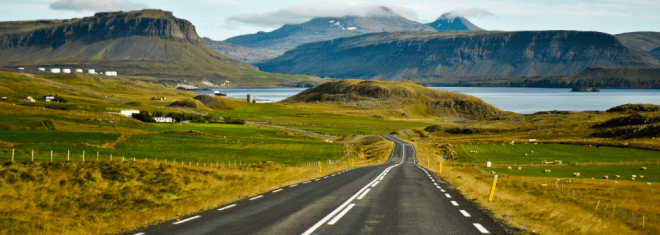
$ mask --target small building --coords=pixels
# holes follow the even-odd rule
[[[115,71],[106,71],[105,74],[107,76],[117,76],[117,72]]]
[[[154,120],[159,123],[173,123],[173,121],[172,117],[153,117]]]
[[[47,102],[53,101],[55,98],[55,96],[49,95],[45,96],[43,96],[43,100],[45,100]]]
[[[18,70],[24,70],[24,67],[18,67]]]
[[[161,100],[161,101],[166,99],[164,98],[166,97],[160,96],[155,96],[150,99],[152,100]]]
[[[96,74],[95,69],[88,69],[88,74]]]
[[[61,69],[57,68],[51,68],[50,71],[52,73],[57,74],[61,73]]]
[[[40,68],[39,66],[38,71],[46,71],[45,68],[41,67]]]
[[[132,114],[138,114],[141,112],[138,110],[121,110],[120,114],[128,117],[132,117]]]
[[[22,101],[29,102],[36,102],[36,100],[30,96],[27,96],[29,97],[25,97],[27,98]]]
[[[75,71],[79,73],[83,73],[83,69],[76,69]]]
[[[62,69],[62,73],[69,74],[71,73],[71,69]]]
[[[2,97],[1,100],[8,100],[8,97]]]

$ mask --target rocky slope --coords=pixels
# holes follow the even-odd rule
[[[209,38],[203,37],[204,44],[210,48],[215,50],[224,55],[237,61],[251,64],[255,63],[259,63],[282,55],[286,51],[280,50],[272,50],[260,48],[253,48],[245,47],[234,45],[230,43],[222,41],[215,41]]]
[[[660,47],[656,48],[648,52],[648,54],[653,56],[659,60],[660,60]]]
[[[78,68],[100,71],[113,70],[120,75],[130,75],[156,77],[163,83],[168,85],[189,84],[184,87],[205,87],[219,85],[229,79],[234,84],[242,84],[246,85],[263,83],[267,85],[269,81],[257,78],[244,77],[245,71],[258,71],[254,67],[228,58],[204,45],[203,40],[197,34],[194,26],[189,21],[174,17],[171,12],[156,10],[141,10],[143,11],[98,13],[93,16],[80,19],[12,22],[0,22],[0,67],[7,70],[14,70],[18,67],[25,67],[26,72],[37,72],[37,67],[47,67],[69,68],[73,71]]]
[[[433,90],[411,82],[362,81],[364,80],[345,79],[340,81],[325,83],[306,90],[281,102],[285,103],[306,102],[337,102],[349,107],[366,110],[377,110],[385,112],[390,112],[393,117],[417,118],[430,116],[448,118],[494,118],[506,116],[502,111],[489,104],[475,97],[454,92]]]
[[[501,80],[540,76],[546,77],[578,74],[589,67],[632,68],[658,68],[660,64],[656,58],[625,45],[613,35],[595,32],[565,31],[532,31],[510,32],[478,31],[454,31],[452,32],[413,32],[377,33],[306,44],[287,52],[279,57],[257,65],[261,69],[265,71],[313,75],[322,77],[341,78],[360,78],[364,79],[430,81],[452,83],[476,80]]]
[[[444,14],[439,17],[436,21],[425,24],[435,29],[440,32],[446,31],[467,30],[483,30],[470,22],[466,19],[462,17],[456,17],[452,18],[447,15],[449,14]]]
[[[420,31],[435,31],[433,28],[417,22],[409,20],[396,14],[387,8],[381,7],[381,14],[365,17],[355,16],[333,17],[325,17],[315,18],[307,22],[301,24],[285,25],[278,29],[271,32],[259,32],[255,34],[243,35],[230,38],[224,41],[239,46],[253,48],[261,48],[280,51],[284,51],[289,50],[306,43],[315,42],[359,35],[376,32]]]
[[[631,32],[629,33],[617,34],[616,37],[624,43],[636,49],[646,52],[648,52],[656,48],[660,47],[660,32]]]

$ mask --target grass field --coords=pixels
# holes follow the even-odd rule
[[[514,176],[550,177],[566,179],[589,179],[593,178],[598,179],[608,176],[610,181],[623,180],[630,180],[632,174],[637,176],[636,181],[647,182],[660,182],[660,165],[648,164],[646,165],[587,165],[550,167],[535,167],[523,166],[521,170],[517,170],[517,168],[508,171],[506,167],[498,167],[488,168],[487,170]],[[581,176],[577,177],[572,176],[574,172],[579,172]],[[544,169],[550,169],[550,173],[544,173]],[[647,167],[647,170],[640,170],[641,167]],[[616,174],[621,177],[617,179]],[[643,175],[643,179],[639,177]]]
[[[460,162],[479,163],[483,164],[487,161],[491,161],[494,164],[528,164],[530,163],[539,164],[543,161],[549,161],[560,160],[566,163],[588,163],[592,162],[609,163],[623,162],[646,161],[660,161],[660,152],[634,149],[630,148],[598,147],[581,146],[577,145],[545,144],[540,144],[536,145],[532,144],[492,144],[490,145],[459,145],[454,147]],[[477,151],[477,153],[471,153],[471,151]]]
[[[309,76],[305,75],[287,74],[273,73],[258,71],[249,71],[245,73],[245,75],[252,76],[262,76],[267,78],[271,78],[287,80],[292,81],[304,81],[309,80]]]

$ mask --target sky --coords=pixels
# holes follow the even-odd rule
[[[367,16],[377,14],[380,7],[385,6],[403,17],[423,23],[432,22],[443,14],[449,13],[453,16],[463,16],[477,26],[487,30],[515,31],[532,30],[566,30],[597,31],[612,34],[639,31],[660,31],[660,0],[494,0],[397,0],[371,1],[349,0],[319,1],[294,0],[284,2],[269,0],[190,0],[186,1],[174,0],[0,0],[0,21],[18,21],[44,19],[67,19],[91,16],[96,12],[115,11],[126,11],[144,9],[160,9],[173,12],[174,16],[191,21],[195,25],[198,35],[216,40],[222,40],[235,36],[254,33],[261,31],[269,32],[287,24],[302,23],[316,17],[352,15]]]

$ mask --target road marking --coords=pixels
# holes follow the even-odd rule
[[[437,186],[438,186],[438,184],[434,182],[434,185]]]
[[[138,234],[133,234],[136,235],[144,235],[146,233],[136,233]]]
[[[334,174],[330,176],[335,176],[337,174]]]
[[[436,185],[436,186],[438,189],[442,189],[440,186]]]
[[[175,225],[183,223],[197,218],[202,217],[198,215],[193,217],[192,217],[182,220],[181,220],[177,222],[173,223]]]
[[[478,223],[473,223],[473,224],[481,233],[486,234],[490,234],[490,232],[480,224]]]
[[[324,176],[326,177],[322,177],[324,178],[328,178],[328,176]]]
[[[288,186],[291,187],[295,187],[299,184],[293,184],[295,185]]]
[[[445,194],[447,198],[451,198],[451,195],[449,194]]]
[[[312,182],[310,181],[307,181],[305,182],[302,183],[305,184]]]
[[[279,189],[272,191],[272,193],[276,193],[281,191],[284,189],[279,188],[281,189]]]
[[[380,181],[375,182],[372,186],[371,184],[371,187],[375,187]]]
[[[321,179],[318,178],[316,179],[315,180],[315,181],[319,181]]]
[[[451,203],[455,206],[459,206],[459,204],[455,201],[451,201]]]
[[[357,199],[360,200],[372,189],[368,189],[364,191]]]
[[[441,192],[445,193],[446,191],[444,189],[440,189]]]
[[[219,209],[217,210],[220,211],[225,210],[233,207],[237,205],[238,204],[231,204],[233,205],[229,205]]]
[[[264,196],[262,195],[258,195],[260,196],[255,196],[255,197],[248,199],[251,200],[255,200],[260,198]]]
[[[470,215],[467,211],[463,210],[458,210],[466,217],[472,217]]]
[[[333,225],[340,219],[350,210],[355,206],[354,202],[353,204],[351,204],[346,208],[332,220],[327,224],[329,225]]]

